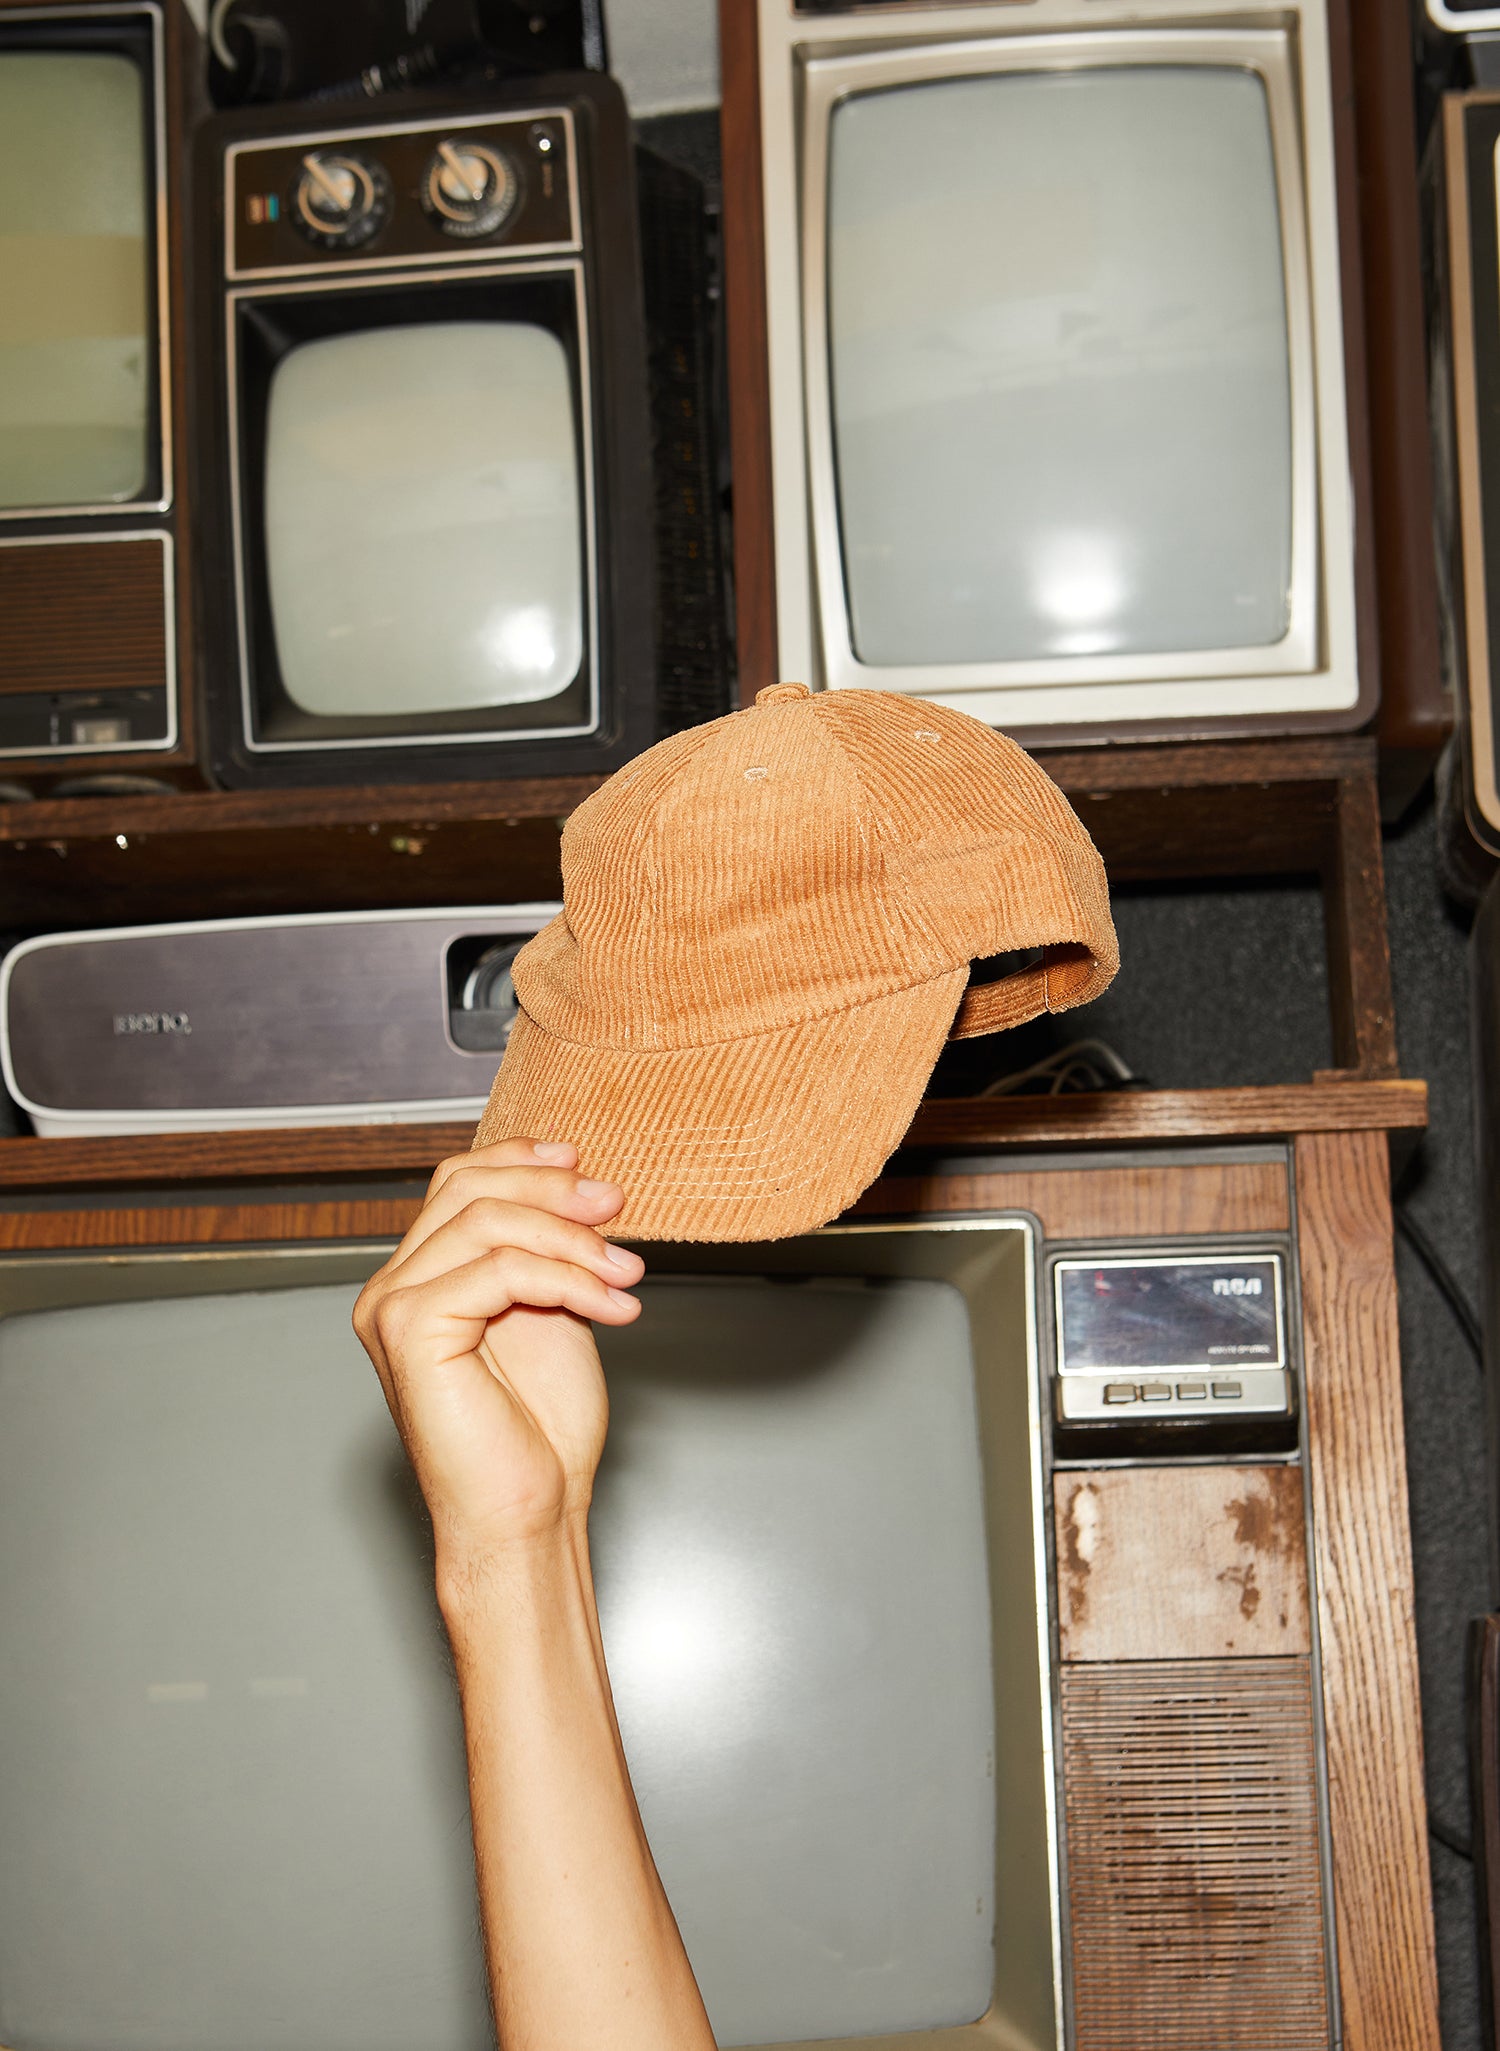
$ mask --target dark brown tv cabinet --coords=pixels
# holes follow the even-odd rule
[[[561,895],[560,826],[599,780],[568,779],[286,792],[95,796],[0,805],[0,899],[5,926],[27,932],[222,917],[549,900]],[[1333,739],[1086,748],[1040,755],[1096,841],[1112,880],[1120,883],[1277,875],[1315,876],[1324,895],[1335,1070],[1373,1078],[1396,1073],[1374,742]]]

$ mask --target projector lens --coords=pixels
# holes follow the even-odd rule
[[[455,1044],[468,1052],[497,1051],[505,1048],[518,1008],[511,972],[514,959],[531,935],[522,933],[492,942],[465,964],[450,960],[450,1031]]]
[[[501,941],[485,951],[470,970],[463,987],[461,1009],[468,1012],[484,1012],[502,1014],[507,1025],[515,1018],[516,1000],[511,971],[513,962],[525,940]]]

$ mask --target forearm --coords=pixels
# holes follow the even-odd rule
[[[712,2051],[713,2037],[641,1825],[619,1739],[599,1635],[585,1530],[578,1523],[548,1540],[482,1563],[440,1564],[440,1594],[456,1661],[464,1715],[480,1900],[501,2051]]]

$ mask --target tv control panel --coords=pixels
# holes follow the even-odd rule
[[[293,275],[312,270],[446,264],[472,257],[560,251],[578,247],[580,238],[573,116],[569,109],[542,108],[515,114],[346,128],[230,146],[225,161],[226,252],[229,277]]]
[[[1055,1346],[1055,1406],[1058,1425],[1146,1424],[1159,1420],[1220,1420],[1238,1416],[1285,1417],[1292,1413],[1293,1389],[1287,1346],[1283,1256],[1274,1250],[1059,1258],[1052,1269]]]

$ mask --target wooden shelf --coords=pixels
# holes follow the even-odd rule
[[[144,837],[363,825],[372,820],[436,824],[564,817],[605,779],[581,777],[520,780],[259,791],[207,791],[80,796],[0,805],[0,841],[23,843],[61,838],[84,840],[124,833]]]
[[[419,865],[440,862],[443,849],[480,836],[494,841],[532,827],[554,844],[562,820],[603,781],[595,776],[440,785],[90,796],[0,805],[0,857],[13,879],[57,877],[65,864],[75,890],[85,869],[147,894],[162,885],[162,859],[196,869],[199,893],[224,881],[231,850],[254,850],[261,860],[245,881],[273,891],[300,875],[302,897],[319,890],[335,893],[321,908],[336,908],[350,890],[368,889],[367,868],[388,875],[387,853],[410,870],[415,838]],[[1110,869],[1122,879],[1197,875],[1317,873],[1323,833],[1340,782],[1374,771],[1372,742],[1334,739],[1040,750],[1038,758],[1081,811]],[[297,852],[321,848],[326,860],[311,872],[298,867]]]
[[[1107,1093],[1020,1099],[932,1099],[920,1106],[904,1146],[954,1152],[1289,1137],[1300,1133],[1421,1130],[1427,1119],[1427,1086],[1418,1080],[1338,1081],[1279,1087]],[[0,1192],[336,1179],[422,1179],[444,1158],[467,1151],[474,1127],[468,1123],[301,1128],[118,1138],[0,1139]]]
[[[0,900],[7,924],[33,931],[243,916],[551,900],[561,895],[559,828],[599,780],[580,778],[433,786],[77,798],[0,807]],[[1397,1073],[1386,934],[1374,743],[1358,738],[1210,742],[1053,750],[1040,755],[1096,842],[1113,883],[1298,874],[1317,877],[1323,886],[1335,1063],[1340,1073],[1370,1077]]]
[[[220,917],[552,899],[560,896],[560,823],[603,779],[577,777],[457,785],[80,797],[0,806],[0,899],[17,925],[42,930]]]

